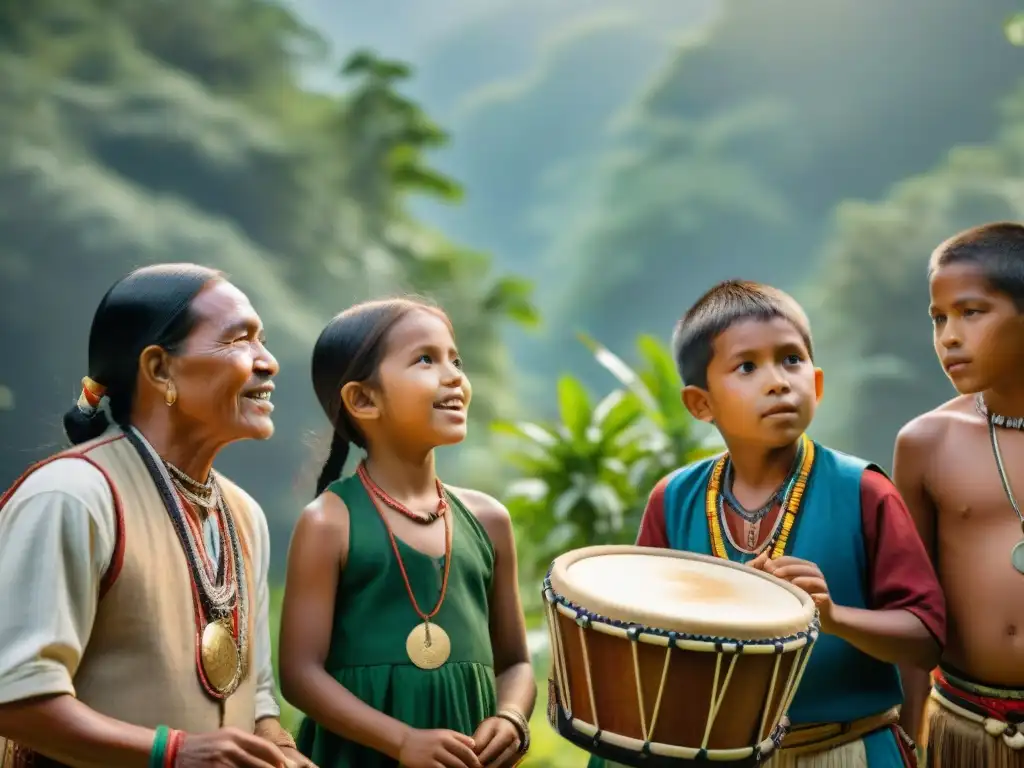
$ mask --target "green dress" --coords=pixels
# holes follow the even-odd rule
[[[449,660],[437,670],[422,670],[410,663],[405,646],[408,633],[422,621],[413,608],[386,529],[374,505],[358,477],[352,475],[328,487],[344,501],[351,515],[347,564],[339,581],[331,641],[324,668],[345,688],[373,708],[418,729],[446,728],[471,736],[483,720],[496,714],[497,702],[492,650],[489,632],[489,601],[495,558],[491,540],[479,522],[452,493],[448,493],[454,525],[449,581],[445,600],[432,622],[446,630],[452,644]],[[306,717],[296,739],[301,752],[321,768],[394,768],[398,762],[335,734]],[[431,613],[440,594],[445,559],[425,555],[396,537],[397,546],[421,611]]]

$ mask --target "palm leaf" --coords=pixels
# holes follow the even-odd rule
[[[616,355],[601,344],[584,333],[579,333],[578,338],[591,352],[599,364],[607,370],[624,386],[635,394],[644,403],[645,407],[656,410],[656,402],[637,372]]]
[[[558,382],[558,394],[559,412],[562,423],[573,438],[578,439],[585,439],[587,429],[591,424],[592,410],[589,396],[581,382],[574,377],[566,375],[561,377]]]
[[[644,414],[644,410],[638,399],[632,393],[618,388],[604,398],[594,410],[593,420],[599,428],[602,441],[613,441],[627,429],[635,424]]]
[[[554,434],[544,427],[538,424],[530,422],[511,422],[499,420],[491,423],[491,429],[497,433],[523,439],[547,447],[552,446],[559,440]]]

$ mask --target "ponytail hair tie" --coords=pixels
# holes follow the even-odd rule
[[[87,376],[82,379],[82,391],[78,399],[78,407],[84,412],[89,413],[95,410],[99,405],[106,392],[106,388],[94,380]]]

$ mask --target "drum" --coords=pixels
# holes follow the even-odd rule
[[[809,595],[776,577],[721,559],[671,550],[626,546],[598,546],[569,551],[554,560],[543,588],[551,645],[553,678],[550,682],[549,718],[560,735],[591,753],[627,766],[754,766],[767,758],[783,737],[787,721],[784,716],[793,697],[819,631],[817,611]]]

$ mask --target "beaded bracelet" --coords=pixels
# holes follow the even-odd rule
[[[163,768],[174,768],[177,757],[185,739],[185,733],[181,731],[171,730],[167,748],[163,764]]]
[[[518,752],[521,755],[526,753],[530,745],[530,734],[528,721],[522,714],[513,709],[506,709],[497,713],[497,716],[511,723],[518,733],[520,741]]]
[[[168,744],[170,737],[170,729],[166,726],[162,725],[155,728],[155,735],[148,762],[148,768],[164,768]]]
[[[155,736],[148,763],[149,768],[173,768],[177,757],[185,737],[184,732],[178,731],[162,725],[155,728]]]

